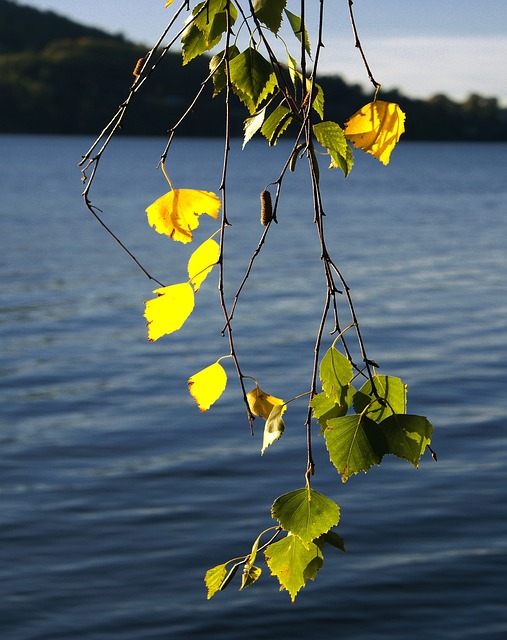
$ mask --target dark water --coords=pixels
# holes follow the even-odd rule
[[[293,604],[266,570],[256,586],[239,593],[234,585],[208,602],[202,578],[207,568],[247,552],[258,533],[272,524],[268,509],[276,497],[305,483],[304,402],[291,404],[284,438],[260,457],[261,436],[250,437],[231,365],[227,392],[207,414],[200,414],[186,390],[186,378],[228,352],[213,277],[202,287],[194,313],[180,333],[148,344],[142,312],[153,286],[82,207],[77,160],[90,141],[82,138],[1,137],[0,242],[1,343],[0,520],[0,638],[7,640],[161,640],[166,638],[269,639],[335,638],[365,640],[385,638],[496,639],[507,638],[507,330],[507,145],[400,144],[388,169],[358,154],[356,168],[345,182],[336,171],[323,174],[329,245],[355,296],[370,356],[381,363],[381,372],[401,376],[409,385],[409,410],[428,416],[436,427],[433,443],[439,463],[425,455],[418,470],[394,458],[342,485],[319,439],[314,443],[317,472],[312,486],[340,503],[347,554],[327,552],[324,567]],[[288,177],[278,225],[272,231],[237,312],[236,344],[245,369],[273,394],[286,399],[307,390],[313,339],[323,304],[322,277],[303,173]],[[118,140],[102,164],[95,197],[106,221],[151,272],[166,284],[184,281],[188,249],[154,233],[146,223],[144,208],[166,190],[156,165],[164,140]],[[243,154],[233,149],[229,206],[228,295],[230,300],[259,238],[258,193],[277,176],[287,149],[280,143],[273,154],[254,141]],[[191,140],[177,143],[167,165],[175,185],[217,190],[221,172],[221,143]],[[217,226],[211,219],[203,220],[196,236],[203,241]]]

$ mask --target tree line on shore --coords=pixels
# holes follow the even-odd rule
[[[146,53],[146,48],[128,41],[121,35],[114,35],[76,23],[54,13],[20,5],[10,0],[0,0],[0,133],[91,134],[98,132],[116,111],[133,81],[133,70],[138,59]],[[382,99],[397,102],[408,115],[405,138],[413,140],[464,141],[507,141],[507,109],[501,107],[497,99],[473,94],[461,104],[443,95],[437,95],[427,100],[409,98],[396,91],[382,91]],[[135,135],[164,135],[177,121],[193,99],[208,71],[207,62],[199,57],[183,67],[179,53],[168,53],[161,66],[134,100],[124,123],[124,133]],[[339,76],[325,76],[318,79],[324,90],[326,118],[341,123],[371,98],[371,91],[367,92],[360,85],[347,83]],[[179,130],[180,135],[205,136],[222,135],[224,127],[223,104],[220,96],[210,100],[212,90],[211,85]],[[233,135],[242,135],[245,110],[238,102],[231,111],[231,131]]]

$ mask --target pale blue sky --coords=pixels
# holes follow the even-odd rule
[[[473,92],[488,96],[496,96],[507,107],[507,0],[354,0],[354,9],[362,43],[376,79],[386,88],[396,87],[408,95],[415,97],[428,97],[436,93],[443,93],[460,101]],[[42,9],[50,9],[80,22],[100,27],[115,33],[120,32],[133,41],[149,44],[154,42],[168,21],[173,8],[165,9],[165,0],[19,0],[20,4],[30,5]],[[349,81],[367,85],[366,75],[353,41],[348,15],[347,0],[326,0],[326,10],[330,27],[325,35],[325,51],[321,59],[321,71],[338,73]],[[288,0],[288,7],[297,14],[298,0]],[[307,3],[317,5],[317,0],[311,0]],[[179,6],[179,1],[175,0],[174,6]]]

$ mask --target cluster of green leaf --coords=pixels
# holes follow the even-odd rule
[[[314,396],[311,402],[313,413],[321,426],[331,461],[345,482],[350,476],[361,471],[366,472],[374,465],[378,465],[387,453],[407,460],[417,467],[426,446],[430,444],[433,427],[426,417],[407,414],[407,386],[397,377],[376,374],[369,379],[356,391],[352,383],[355,377],[351,362],[332,345],[320,363],[320,377],[322,385],[322,392]]]
[[[340,507],[324,495],[307,486],[283,495],[276,499],[271,508],[272,517],[278,521],[278,525],[262,532],[255,541],[249,554],[232,560],[212,568],[206,573],[205,580],[208,591],[208,599],[228,585],[239,567],[244,566],[240,590],[254,583],[261,575],[262,569],[254,564],[260,548],[263,550],[266,563],[272,574],[278,579],[281,589],[289,592],[292,602],[308,580],[314,580],[324,561],[323,550],[326,544],[345,552],[343,539],[331,529],[338,524],[340,517]],[[271,532],[272,536],[268,542],[260,547],[261,538]],[[282,538],[277,541],[273,541],[278,537]]]
[[[267,57],[250,43],[242,50],[230,38],[230,32],[238,17],[238,9],[228,0],[208,0],[195,5],[182,38],[183,61],[185,65],[196,57],[215,48],[227,35],[225,48],[213,56],[210,62],[210,69],[213,74],[214,96],[218,95],[226,86],[229,77],[229,86],[250,113],[244,124],[244,145],[259,131],[267,140],[273,146],[292,123],[301,127],[307,114],[308,102],[322,120],[324,119],[324,96],[322,88],[312,80],[303,76],[294,57],[287,51],[287,66],[282,66],[269,49]],[[252,18],[257,29],[260,23],[277,38],[284,17],[298,40],[303,38],[306,51],[310,53],[309,35],[301,25],[301,19],[286,8],[286,0],[254,0]],[[340,167],[346,176],[352,167],[352,153],[346,141],[343,130],[338,123],[330,121],[314,124],[314,134],[330,155],[332,167]],[[297,99],[298,90],[306,94],[302,102]],[[295,162],[300,149],[296,149],[293,154]]]
[[[379,465],[385,455],[391,454],[409,461],[417,468],[420,458],[430,443],[433,427],[426,417],[407,414],[407,387],[400,378],[376,374],[357,390],[353,387],[354,371],[351,362],[332,345],[322,359],[320,365],[320,376],[322,391],[313,397],[310,403],[314,417],[318,420],[331,461],[345,482],[350,476],[361,471],[366,472],[374,465]],[[286,534],[277,542],[270,541],[263,546],[265,561],[271,572],[279,581],[281,589],[288,591],[292,601],[309,579],[313,580],[324,562],[323,550],[326,544],[345,552],[344,540],[332,529],[340,521],[340,508],[334,501],[308,486],[277,497],[272,507],[272,517],[278,520],[278,526],[262,532],[255,542],[250,553],[212,568],[206,573],[205,580],[208,591],[208,599],[228,586],[239,567],[244,566],[240,590],[254,583],[261,575],[263,569],[254,565],[262,536],[275,530],[274,538]],[[277,403],[266,418],[265,439],[274,410],[283,406]],[[282,429],[277,431],[277,439],[282,435]]]

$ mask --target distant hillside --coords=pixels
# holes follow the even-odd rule
[[[132,72],[138,58],[145,54],[146,49],[128,42],[120,35],[112,35],[97,29],[86,27],[51,12],[41,11],[7,0],[0,0],[0,133],[59,133],[94,134],[101,130],[126,96],[133,79]],[[396,92],[390,94],[383,91],[382,98],[397,101],[408,114],[406,138],[418,140],[507,140],[507,110],[499,108],[496,99],[473,96],[460,105],[443,96],[437,96],[428,101],[409,99]],[[198,58],[182,69],[180,53],[166,55],[164,63],[134,100],[125,123],[124,132],[128,134],[163,134],[177,121],[196,93],[208,71],[207,60]],[[371,97],[358,85],[348,85],[338,77],[324,77],[319,79],[326,95],[326,117],[341,123]],[[209,102],[210,89],[194,112],[179,130],[182,135],[219,135],[223,130],[223,99],[219,97]],[[232,133],[241,136],[245,111],[235,102],[232,111]]]
[[[100,130],[126,96],[133,79],[132,72],[138,59],[146,53],[146,49],[128,42],[121,36],[115,36],[74,23],[51,12],[44,12],[5,0],[0,1],[0,132],[31,133],[94,133]],[[126,123],[126,133],[145,134],[162,133],[180,117],[182,108],[193,98],[208,67],[206,60],[196,60],[192,65],[192,75],[182,68],[180,54],[168,54],[161,68],[149,82],[149,87],[136,98]],[[219,103],[215,101],[212,107],[207,109],[206,123],[193,118],[182,129],[182,133],[200,135],[209,133],[209,117],[223,119]]]
[[[0,54],[28,51],[36,52],[41,50],[55,40],[84,38],[106,38],[117,41],[123,41],[122,36],[111,36],[98,29],[82,26],[66,18],[49,11],[41,11],[6,0],[0,0]]]

